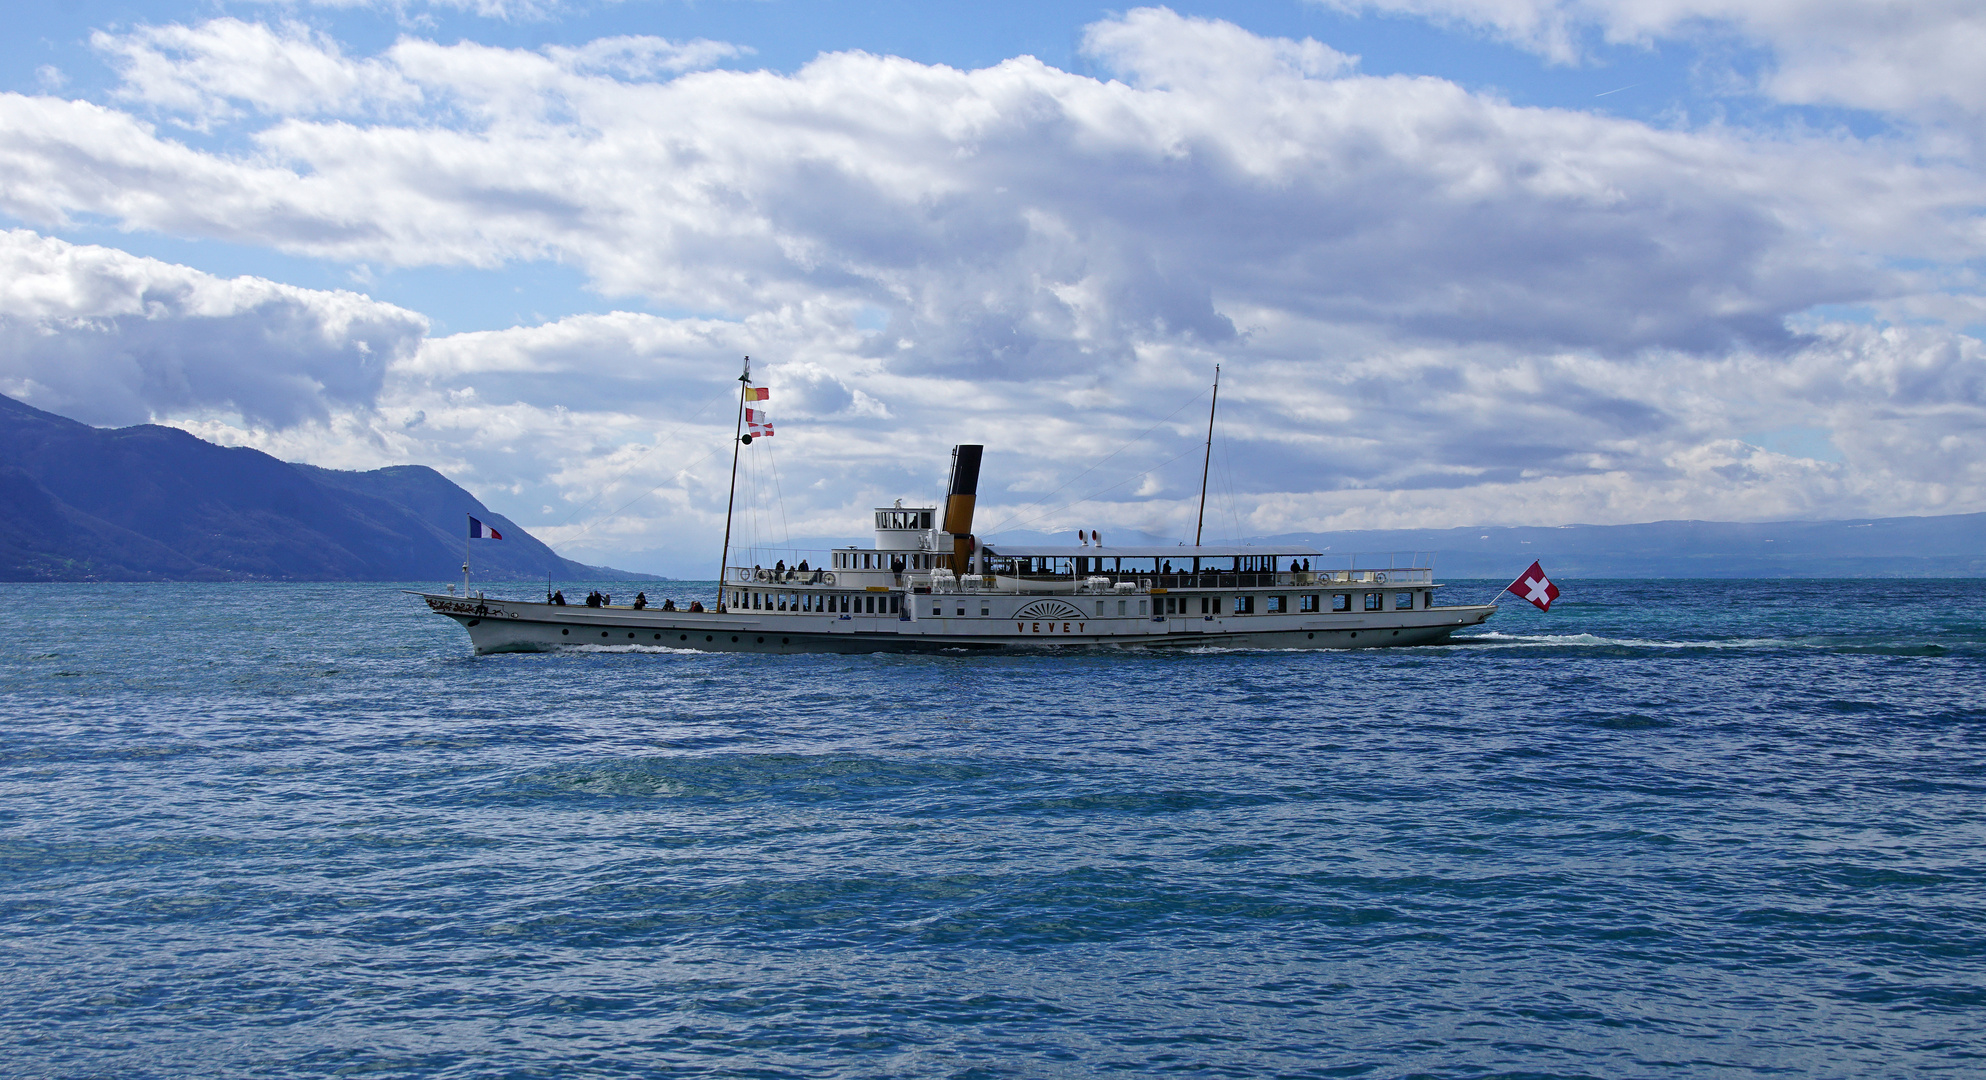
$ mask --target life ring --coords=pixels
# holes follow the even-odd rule
[[[835,575],[831,572],[827,572],[822,575],[822,583],[830,586],[834,585],[836,580]]]
[[[1385,572],[1375,572],[1373,576],[1373,582],[1384,584],[1387,580]]]
[[[770,580],[768,571],[761,568],[753,571],[755,579],[761,582],[765,582]]]

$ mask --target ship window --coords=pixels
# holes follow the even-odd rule
[[[894,614],[901,614],[901,596],[892,595],[889,599],[889,613]]]
[[[1146,616],[1149,614],[1148,601],[1144,600],[1139,600],[1139,616]]]
[[[1383,610],[1384,593],[1364,593],[1364,611],[1378,611]]]
[[[990,615],[990,610],[988,607],[982,606],[979,613],[982,617]]]
[[[959,616],[963,616],[966,614],[966,610],[962,605],[956,609],[956,614]]]
[[[1120,617],[1127,613],[1127,601],[1119,600],[1117,613]]]
[[[1201,597],[1201,614],[1205,615],[1217,612],[1219,607],[1218,598]]]
[[[1288,612],[1287,598],[1283,596],[1270,596],[1266,598],[1265,613],[1284,613]]]
[[[939,604],[933,601],[929,614],[935,617],[941,615],[941,608]]]
[[[1394,610],[1412,610],[1414,606],[1414,595],[1410,592],[1395,593],[1394,604]]]
[[[1242,595],[1234,598],[1233,610],[1235,614],[1252,614],[1254,610],[1254,597],[1250,595]]]
[[[1336,593],[1332,595],[1331,610],[1335,612],[1348,612],[1351,608],[1351,596],[1347,593]]]
[[[1318,611],[1318,594],[1304,594],[1299,597],[1299,613],[1313,613]]]
[[[920,518],[920,528],[927,530],[932,527],[932,514],[929,510],[921,513]]]

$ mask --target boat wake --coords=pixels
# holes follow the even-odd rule
[[[597,644],[573,644],[556,646],[554,651],[569,653],[613,653],[636,654],[709,655],[700,650],[654,645],[626,644],[601,645]]]
[[[1934,657],[1949,655],[1955,645],[1976,645],[1975,640],[1947,644],[1924,641],[1874,641],[1864,638],[1821,635],[1810,637],[1751,637],[1718,639],[1676,640],[1603,636],[1591,634],[1523,634],[1490,631],[1465,636],[1458,635],[1435,649],[1474,651],[1540,649],[1642,651],[1810,650],[1831,652]]]

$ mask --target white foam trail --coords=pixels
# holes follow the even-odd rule
[[[1733,649],[1793,647],[1809,644],[1788,639],[1763,638],[1693,641],[1680,641],[1628,638],[1609,638],[1588,634],[1554,635],[1523,635],[1492,631],[1463,638],[1452,638],[1440,648],[1600,647],[1662,649]]]
[[[569,652],[662,654],[667,655],[704,655],[706,651],[653,645],[621,645],[573,644],[559,646],[559,651]]]

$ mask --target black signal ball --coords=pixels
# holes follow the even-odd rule
[[[742,444],[748,445],[753,441],[754,436],[750,434],[745,434],[739,437]]]

